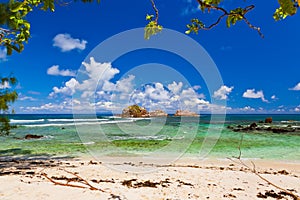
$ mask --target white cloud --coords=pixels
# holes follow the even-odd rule
[[[154,86],[147,85],[145,89],[145,92],[144,92],[150,99],[160,101],[164,101],[168,99],[169,99],[169,92],[164,88],[163,84],[159,83],[155,83]]]
[[[84,63],[82,63],[85,68],[85,70],[80,72],[82,73],[86,73],[88,77],[87,79],[83,80],[79,87],[80,91],[81,90],[95,91],[96,86],[101,87],[107,81],[111,80],[114,76],[120,72],[118,69],[112,67],[111,63],[97,63],[93,57],[90,58],[90,63],[82,62]]]
[[[172,84],[168,84],[168,86],[167,86],[169,90],[175,94],[177,94],[181,91],[183,84],[182,82],[176,83],[174,80]]]
[[[297,107],[293,110],[296,112],[300,112],[300,107]]]
[[[201,87],[200,85],[197,85],[193,86],[193,88],[194,90],[198,90],[202,88]]]
[[[222,86],[218,89],[218,90],[214,92],[213,97],[219,99],[223,100],[227,100],[228,99],[228,95],[231,93],[234,88],[235,87],[228,87],[224,85]]]
[[[297,85],[292,88],[291,88],[288,90],[300,91],[300,81]]]
[[[66,70],[60,70],[58,65],[53,65],[53,66],[47,69],[47,73],[48,75],[63,76],[76,76],[76,72],[68,69]]]
[[[84,50],[86,47],[87,41],[85,40],[83,40],[72,38],[70,34],[59,34],[55,36],[53,40],[53,46],[60,48],[62,52],[65,52],[70,51],[75,49]]]
[[[7,50],[5,47],[4,49],[0,49],[0,61],[7,61]]]
[[[113,111],[119,114],[125,106],[136,103],[150,110],[158,109],[162,109],[169,113],[173,113],[178,109],[188,109],[196,112],[203,111],[208,112],[213,110],[222,111],[228,108],[213,104],[206,100],[204,95],[195,91],[192,87],[187,87],[181,82],[174,81],[164,85],[160,82],[143,85],[135,85],[135,76],[130,75],[114,82],[114,76],[120,72],[117,68],[112,67],[111,63],[102,63],[96,62],[92,56],[89,62],[83,62],[83,68],[79,71],[81,79],[72,78],[60,87],[53,87],[53,91],[49,95],[49,97],[60,97],[57,95],[62,95],[65,99],[76,93],[76,104],[74,104],[74,98],[72,105],[70,103],[46,104],[33,110],[51,108],[56,109],[63,108],[67,110],[72,106],[74,110],[81,111],[106,111]]]
[[[30,96],[23,95],[22,93],[19,93],[18,98],[18,100],[23,101],[27,100],[32,101],[36,101],[37,99]]]
[[[255,111],[255,109],[249,106],[245,106],[244,108],[240,108],[241,111]]]
[[[264,95],[262,90],[256,92],[255,89],[247,89],[247,91],[243,93],[243,97],[246,98],[260,99],[259,98],[264,102],[268,102],[269,101],[265,99]]]
[[[273,100],[277,100],[278,98],[277,99],[276,95],[272,95],[271,98]]]
[[[57,87],[53,87],[53,93],[52,91],[49,95],[49,97],[54,97],[58,94],[61,94],[65,96],[73,95],[74,94],[79,83],[78,82],[75,78],[73,78],[71,79],[65,83],[65,86],[59,88]]]

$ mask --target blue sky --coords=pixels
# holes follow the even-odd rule
[[[265,38],[260,38],[258,34],[242,22],[228,29],[223,21],[211,31],[202,31],[197,35],[189,35],[206,50],[215,63],[224,82],[213,93],[209,93],[204,81],[186,61],[173,54],[157,50],[142,50],[129,53],[113,61],[94,58],[94,62],[87,56],[101,42],[114,35],[127,30],[146,26],[145,14],[154,14],[150,1],[132,0],[134,1],[104,1],[99,4],[91,4],[73,3],[65,7],[57,6],[54,13],[38,11],[27,17],[32,24],[32,37],[22,53],[6,57],[3,48],[0,52],[0,64],[2,76],[12,73],[18,78],[19,84],[17,88],[19,99],[13,106],[17,113],[72,113],[72,105],[83,112],[88,111],[88,107],[96,108],[97,112],[119,112],[125,104],[138,103],[151,109],[161,108],[173,113],[177,108],[175,103],[181,102],[181,108],[196,108],[201,113],[209,112],[213,109],[220,110],[224,109],[229,113],[300,113],[300,92],[299,53],[300,39],[299,14],[279,22],[273,21],[272,14],[277,6],[277,2],[253,2],[257,5],[253,12],[247,14],[248,18],[253,24],[261,27]],[[176,0],[176,3],[169,1],[157,1],[157,6],[160,12],[159,23],[165,27],[184,33],[189,20],[197,16],[208,23],[219,14],[215,12],[210,15],[203,15],[197,8],[197,4],[187,0]],[[86,80],[77,76],[79,68],[86,70]],[[226,108],[214,103],[213,100],[220,100],[227,102]],[[233,1],[226,1],[225,7],[230,8],[236,6]],[[99,73],[102,69],[103,73],[100,80],[94,77],[92,73]],[[96,87],[91,91],[89,84]],[[136,84],[139,80],[143,85]],[[89,73],[87,66],[91,67]]]

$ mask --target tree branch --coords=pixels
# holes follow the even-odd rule
[[[247,25],[252,29],[257,31],[260,36],[260,37],[264,38],[264,36],[261,31],[260,27],[255,26],[252,24],[250,22],[245,16],[247,13],[255,8],[255,6],[253,5],[248,6],[243,9],[241,13],[237,13],[230,11],[230,12],[223,8],[216,5],[208,4],[201,0],[197,0],[197,1],[201,8],[207,8],[208,10],[212,10],[211,9],[219,11],[223,13],[216,21],[207,27],[201,27],[201,29],[205,30],[209,30],[213,28],[219,24],[224,17],[236,16],[242,18],[240,19],[244,20]]]
[[[43,176],[51,182],[55,184],[55,185],[66,186],[70,187],[83,188],[81,189],[87,188],[91,190],[97,190],[103,192],[107,192],[101,189],[102,188],[97,188],[93,186],[86,180],[81,177],[75,173],[68,171],[64,169],[59,169],[62,170],[78,178],[79,181],[75,181],[78,182],[80,182],[80,180],[82,184],[87,185],[85,186],[73,184],[68,183],[71,181],[67,181],[67,183],[63,183],[58,181],[53,180],[53,178],[50,178],[47,174],[43,172],[41,175]]]
[[[155,20],[154,20],[157,24],[159,16],[159,12],[154,1],[155,0],[150,0],[152,5],[152,7],[155,12]]]

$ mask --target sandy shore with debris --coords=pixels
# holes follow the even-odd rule
[[[140,200],[149,199],[153,200],[163,199],[167,200],[204,199],[237,199],[241,200],[264,199],[294,199],[260,178],[244,166],[233,162],[229,160],[220,160],[210,159],[202,161],[192,158],[184,158],[174,163],[170,164],[147,163],[141,162],[137,159],[113,157],[110,161],[107,159],[103,162],[86,158],[76,159],[17,159],[13,158],[0,160],[0,199],[5,200],[25,199],[36,200],[65,200],[69,199],[76,200],[94,200],[119,199]],[[300,191],[300,162],[290,162],[255,160],[255,169],[263,177],[275,184],[295,194],[299,195]],[[253,167],[250,162],[246,160],[245,162]]]

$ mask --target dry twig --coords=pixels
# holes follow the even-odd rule
[[[228,158],[228,159],[237,164],[240,164],[248,169],[257,176],[264,181],[269,184],[282,191],[288,195],[292,197],[293,197],[294,200],[300,200],[300,196],[297,195],[290,191],[275,184],[261,175],[257,170],[256,172],[256,166],[254,162],[252,161],[251,160],[252,167],[251,167],[241,160],[242,153],[241,148],[241,146],[243,141],[243,137],[244,135],[242,134],[240,142],[238,148],[239,152],[239,156],[238,157]]]
[[[51,182],[55,184],[56,185],[71,187],[80,188],[84,189],[87,188],[91,190],[97,190],[103,192],[107,192],[101,189],[102,188],[97,188],[93,186],[86,180],[81,177],[77,174],[64,169],[60,169],[78,178],[78,181],[74,181],[74,180],[71,182],[81,182],[83,185],[79,185],[68,183],[72,181],[68,181],[65,183],[63,183],[59,181],[57,181],[50,177],[45,173],[43,172],[41,175],[43,176]],[[84,184],[86,186],[83,186]]]

